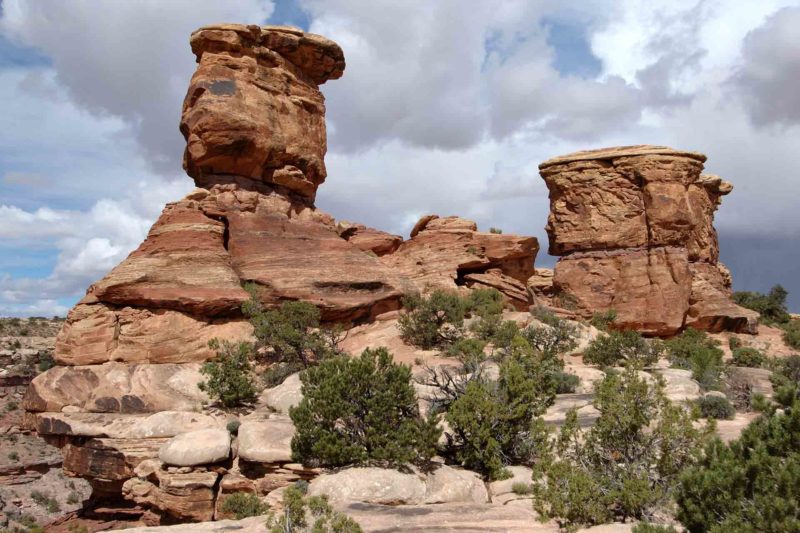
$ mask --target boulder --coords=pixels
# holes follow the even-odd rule
[[[291,441],[295,433],[295,428],[290,418],[285,415],[273,414],[265,415],[255,414],[248,418],[243,419],[238,431],[238,440],[239,444],[238,455],[241,460],[256,463],[287,463],[292,461]]]
[[[424,503],[427,493],[425,477],[415,472],[404,473],[394,469],[371,467],[356,467],[329,474],[324,474],[313,480],[309,485],[308,494],[312,496],[327,496],[330,502],[358,502],[391,505],[419,504]]]
[[[426,476],[426,494],[424,502],[430,504],[461,502],[484,503],[490,499],[485,485],[479,474],[468,470],[442,465]]]
[[[72,412],[117,413],[150,413],[169,410],[178,411],[198,411],[207,397],[197,386],[204,379],[199,371],[200,364],[127,364],[116,362],[111,362],[100,365],[54,367],[37,376],[28,387],[23,405],[26,410],[38,412],[59,412],[68,408]]]
[[[614,309],[617,313],[616,327],[638,330],[648,335],[670,337],[687,326],[713,331],[727,330],[754,333],[755,315],[735,305],[730,298],[729,284],[721,274],[717,236],[713,226],[713,217],[723,195],[730,193],[733,186],[716,176],[702,174],[705,155],[658,146],[640,145],[579,152],[544,161],[539,170],[550,192],[550,211],[547,227],[551,254],[561,256],[554,270],[551,298],[569,300],[579,315],[588,318],[594,313]],[[533,291],[547,289],[544,280],[535,279]]]
[[[202,472],[172,473],[162,470],[158,470],[153,481],[134,476],[122,485],[122,495],[137,504],[156,509],[169,516],[174,520],[183,521],[202,522],[212,520],[214,515],[215,486],[218,482],[219,474],[215,472]]]
[[[178,466],[194,466],[217,463],[226,460],[230,457],[231,449],[230,435],[226,429],[206,429],[183,433],[172,438],[159,449],[159,458],[164,464]]]
[[[302,384],[300,380],[300,373],[296,373],[287,377],[281,384],[266,390],[262,394],[259,401],[280,414],[289,415],[289,409],[296,406],[301,402],[303,397],[301,392]]]
[[[664,378],[665,384],[665,394],[672,402],[687,401],[691,401],[695,400],[701,396],[699,383],[692,379],[692,372],[689,370],[670,368],[658,369],[654,372]]]
[[[342,221],[337,224],[337,231],[340,236],[360,249],[366,252],[370,252],[378,256],[382,256],[394,252],[400,245],[403,241],[403,237],[385,232],[359,224]]]

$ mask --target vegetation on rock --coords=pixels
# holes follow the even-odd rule
[[[757,349],[749,347],[738,347],[732,350],[732,358],[731,363],[736,366],[756,368],[761,368],[767,361],[767,357]]]
[[[800,530],[800,416],[800,405],[796,398],[788,398],[792,401],[781,411],[772,408],[748,426],[739,438],[728,444],[716,439],[708,444],[700,462],[683,473],[676,495],[678,507],[677,517],[690,533],[723,533],[730,532],[754,533],[763,531],[787,532]]]
[[[697,381],[704,390],[712,390],[717,388],[723,367],[723,352],[718,346],[718,342],[712,339],[704,332],[692,328],[688,328],[680,334],[664,342],[668,358],[673,367],[691,370],[693,379]]]
[[[304,485],[296,484],[287,488],[283,495],[283,512],[279,515],[271,515],[267,523],[270,533],[362,533],[362,529],[356,521],[337,511],[333,510],[325,496],[306,496],[306,489]]]
[[[723,396],[711,395],[707,395],[700,398],[696,401],[700,414],[703,418],[720,420],[723,419],[733,419],[735,414],[735,408],[727,398]]]
[[[257,393],[255,382],[256,378],[251,364],[252,350],[252,344],[245,342],[235,343],[213,339],[209,343],[210,347],[218,352],[215,360],[204,363],[200,370],[201,374],[205,375],[207,379],[199,384],[199,388],[222,406],[228,408],[240,406],[255,400]]]
[[[780,285],[774,285],[766,295],[762,293],[749,291],[741,291],[733,293],[733,300],[737,304],[757,312],[761,315],[762,322],[772,325],[779,324],[785,324],[791,319],[786,306],[786,299],[789,293]]]
[[[351,358],[344,356],[329,358],[301,373],[303,400],[289,412],[297,431],[291,443],[294,459],[310,465],[339,466],[372,462],[393,465],[424,462],[433,456],[440,431],[432,417],[425,421],[420,415],[415,392],[411,382],[411,372],[407,366],[393,363],[391,354],[384,348],[364,350],[359,358]]]
[[[269,505],[264,502],[254,493],[238,492],[225,497],[221,507],[222,512],[233,517],[238,520],[253,516],[265,515],[269,510]]]
[[[661,343],[647,341],[639,333],[632,331],[612,331],[608,334],[599,336],[590,344],[583,357],[585,362],[603,367],[622,365],[649,366],[657,361],[663,350]]]
[[[605,523],[616,519],[645,518],[667,501],[683,469],[696,461],[704,434],[693,426],[693,420],[689,411],[670,402],[665,395],[662,382],[651,385],[631,365],[621,373],[609,373],[597,386],[595,404],[601,415],[589,430],[580,430],[576,410],[571,410],[563,427],[543,460],[538,464],[534,474],[535,509],[544,517],[554,518],[564,527]]]

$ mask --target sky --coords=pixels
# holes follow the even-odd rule
[[[407,236],[415,221],[423,214],[458,215],[478,221],[479,227],[537,236],[542,247],[536,265],[551,266],[544,227],[550,202],[536,166],[545,159],[577,150],[629,144],[658,144],[707,153],[706,171],[729,179],[735,187],[716,215],[722,259],[732,270],[735,289],[765,291],[778,282],[790,291],[790,309],[800,311],[800,32],[800,0],[583,0],[579,1],[377,0],[125,0],[113,1],[75,0],[0,1],[0,316],[64,315],[88,288],[136,248],[167,202],[179,199],[194,186],[180,167],[184,141],[178,130],[181,103],[195,64],[187,40],[196,27],[219,22],[295,25],[338,41],[346,54],[345,76],[321,86],[326,98],[329,142],[328,177],[318,193],[317,206],[337,217]]]

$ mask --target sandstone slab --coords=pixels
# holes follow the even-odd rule
[[[271,414],[266,416],[258,415],[243,419],[238,431],[238,440],[239,444],[238,455],[241,460],[256,463],[287,463],[292,461],[291,442],[295,432],[294,426],[290,418],[285,415]]]
[[[202,429],[179,434],[163,444],[159,451],[159,458],[164,464],[178,466],[194,466],[217,463],[228,459],[231,452],[230,434],[224,429]]]

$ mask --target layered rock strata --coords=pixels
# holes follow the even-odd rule
[[[532,299],[526,288],[526,282],[534,273],[534,260],[539,248],[538,240],[534,237],[478,231],[476,222],[455,216],[443,217],[429,215],[420,219],[411,232],[411,238],[401,243],[395,252],[380,257],[384,263],[408,280],[415,290],[426,293],[436,289],[452,290],[461,287],[493,287],[503,293],[516,308],[526,310],[532,304]]]
[[[550,254],[561,256],[554,270],[553,289],[556,298],[571,305],[584,317],[598,311],[616,310],[618,327],[638,330],[650,335],[669,336],[688,326],[713,331],[755,332],[757,314],[732,304],[730,275],[719,261],[719,248],[712,218],[723,196],[731,192],[733,186],[717,176],[702,174],[705,155],[657,146],[642,145],[580,152],[551,159],[538,167],[550,191],[550,212],[547,225]]]
[[[192,33],[190,43],[198,64],[184,102],[180,129],[187,141],[183,165],[198,187],[183,199],[167,205],[143,243],[109,274],[89,288],[85,297],[72,309],[57,339],[54,358],[59,365],[34,379],[25,397],[26,424],[63,449],[67,473],[91,480],[96,497],[119,497],[126,481],[137,477],[135,470],[143,460],[156,459],[166,440],[190,431],[224,429],[227,419],[201,413],[207,398],[198,388],[200,364],[215,356],[207,342],[215,337],[234,341],[251,337],[252,329],[239,310],[250,294],[242,288],[248,282],[266,306],[299,299],[319,306],[324,321],[360,322],[399,307],[402,281],[360,242],[339,235],[333,218],[314,207],[315,193],[326,177],[324,157],[326,151],[325,104],[318,85],[341,76],[345,66],[342,50],[333,41],[291,28],[217,24]],[[168,500],[176,504],[186,495],[212,490],[212,497],[186,503],[186,512],[175,518],[204,519],[212,514],[220,473],[177,479],[185,473],[158,470],[156,488],[138,485],[127,492],[135,501]]]

